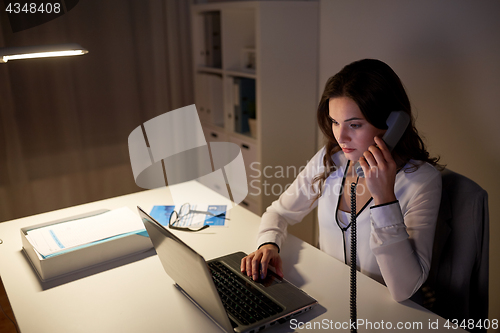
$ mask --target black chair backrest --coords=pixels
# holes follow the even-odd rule
[[[431,301],[425,304],[430,310],[447,319],[455,319],[462,320],[474,319],[474,323],[488,318],[488,282],[489,260],[489,221],[487,192],[471,180],[446,168],[442,173],[442,179],[443,189],[434,243],[432,263],[428,279],[421,290],[432,293]],[[477,329],[472,332],[484,332],[485,330]]]

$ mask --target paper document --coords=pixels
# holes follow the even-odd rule
[[[63,222],[31,230],[28,231],[26,237],[38,252],[45,257],[55,253],[109,238],[115,236],[132,232],[144,229],[144,226],[139,216],[135,214],[127,207],[123,207],[105,213],[85,218]]]
[[[174,225],[178,227],[198,227],[203,225],[218,226],[225,226],[226,218],[227,218],[226,205],[190,204],[190,213],[180,217],[180,218]],[[150,214],[151,216],[161,224],[165,226],[169,225],[170,216],[174,208],[178,213],[181,206],[154,206]],[[205,214],[201,212],[208,212],[212,214]]]

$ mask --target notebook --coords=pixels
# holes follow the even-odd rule
[[[247,255],[242,252],[238,252],[214,259],[206,262],[203,257],[196,252],[154,219],[138,207],[139,213],[166,273],[175,281],[175,286],[203,312],[222,329],[227,332],[257,332],[271,326],[284,322],[292,317],[305,312],[318,304],[316,300],[286,280],[281,278],[270,270],[265,280],[255,281],[240,272],[240,260]]]

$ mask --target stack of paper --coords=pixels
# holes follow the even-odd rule
[[[33,246],[44,258],[64,251],[71,250],[113,237],[142,231],[144,226],[139,216],[126,207],[122,207],[105,213],[85,218],[63,222],[34,229],[28,231],[26,237]]]

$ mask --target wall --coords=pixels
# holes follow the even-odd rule
[[[63,16],[33,28],[13,33],[0,0],[0,47],[66,43],[77,42],[90,51],[83,56],[10,61],[0,66],[0,221],[3,221],[143,190],[135,184],[129,158],[127,138],[131,131],[144,122],[161,114],[193,103],[190,36],[189,3],[183,0],[138,2],[133,0],[79,1],[77,6]]]
[[[497,172],[500,168],[500,137],[498,128],[500,121],[498,94],[500,90],[500,1],[470,1],[460,0],[430,1],[402,1],[398,0],[368,1],[357,0],[347,1],[321,0],[320,5],[320,90],[324,87],[327,78],[340,70],[345,65],[361,58],[376,58],[387,62],[398,74],[405,85],[417,117],[417,128],[424,135],[431,155],[440,155],[447,167],[472,179],[489,192],[490,222],[490,318],[500,319],[500,243],[500,228],[497,223],[500,216],[500,207],[496,204],[500,199],[500,184]]]

